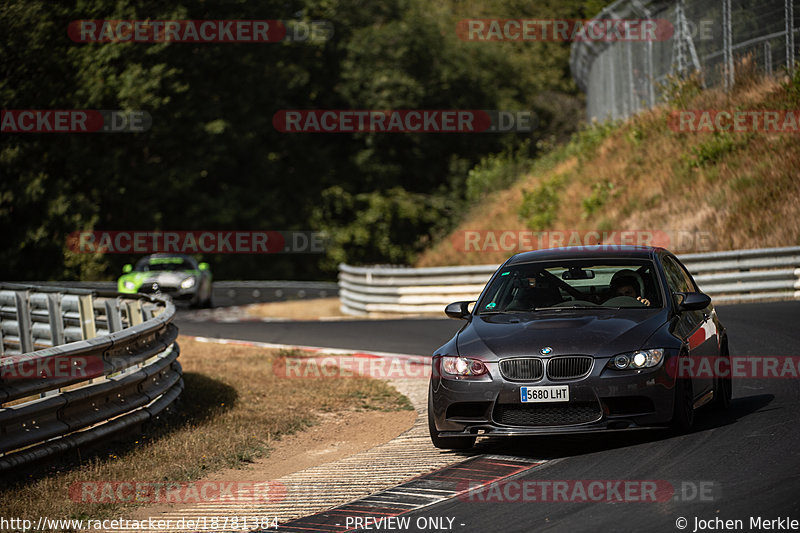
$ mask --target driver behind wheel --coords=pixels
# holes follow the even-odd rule
[[[619,271],[613,276],[610,284],[611,298],[622,296],[626,296],[637,300],[646,306],[650,306],[650,301],[646,298],[642,297],[639,291],[641,285],[637,276],[633,271]]]

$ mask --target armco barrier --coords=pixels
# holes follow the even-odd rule
[[[246,281],[213,281],[212,286],[212,299],[214,307],[223,307],[256,303],[290,300],[337,297],[338,293],[337,282],[304,281],[264,281],[260,280]],[[116,282],[105,281],[97,282],[74,281],[44,282],[25,282],[35,285],[78,288],[107,291],[114,291],[117,287]]]
[[[9,284],[0,284],[0,471],[49,458],[136,427],[153,418],[170,406],[183,390],[182,370],[178,360],[177,327],[172,324],[176,308],[168,300],[154,296],[121,295],[88,290]]]
[[[390,266],[358,267],[342,264],[339,268],[339,291],[342,311],[352,315],[389,314],[441,314],[445,305],[457,300],[475,300],[499,265],[411,268]],[[692,273],[701,290],[711,296],[716,303],[744,301],[800,299],[800,247],[787,247],[719,252],[683,255],[679,257]]]

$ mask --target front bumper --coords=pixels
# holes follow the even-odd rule
[[[189,289],[183,289],[177,286],[165,285],[158,285],[155,287],[151,284],[144,284],[136,291],[141,294],[155,294],[168,295],[174,300],[190,300],[194,298],[197,292],[196,286]]]
[[[440,377],[434,372],[431,382],[431,410],[436,429],[442,437],[473,435],[502,436],[564,434],[641,429],[663,426],[669,423],[673,415],[675,380],[664,369],[668,354],[660,365],[651,369],[623,371],[605,368],[609,358],[596,358],[587,376],[573,380],[550,380],[546,376],[534,382],[511,381],[501,375],[498,362],[485,362],[489,375],[468,379],[456,379]],[[569,402],[521,403],[520,386],[568,385],[570,390]]]

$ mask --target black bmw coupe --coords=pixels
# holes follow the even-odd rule
[[[454,337],[434,353],[429,395],[429,430],[435,447],[461,450],[473,446],[477,435],[504,436],[622,430],[666,426],[682,432],[692,427],[695,409],[707,404],[726,408],[732,395],[730,378],[703,376],[682,376],[674,370],[684,357],[728,357],[726,333],[708,296],[700,292],[690,273],[673,254],[662,248],[623,246],[599,246],[552,249],[517,254],[506,261],[494,274],[476,302],[454,302],[444,310],[449,317],[467,320]]]

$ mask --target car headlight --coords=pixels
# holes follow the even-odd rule
[[[663,358],[664,354],[664,349],[658,349],[640,350],[635,352],[619,354],[611,358],[607,366],[614,369],[620,370],[649,368],[657,366]]]
[[[182,289],[189,289],[195,286],[196,281],[194,277],[188,277],[182,281],[180,285]]]
[[[488,371],[485,365],[482,361],[475,359],[463,357],[447,356],[443,356],[440,361],[441,368],[443,373],[456,376],[479,376],[484,374]]]
[[[135,284],[133,281],[127,280],[123,282],[123,284],[124,288],[128,290],[134,290],[135,288]]]

